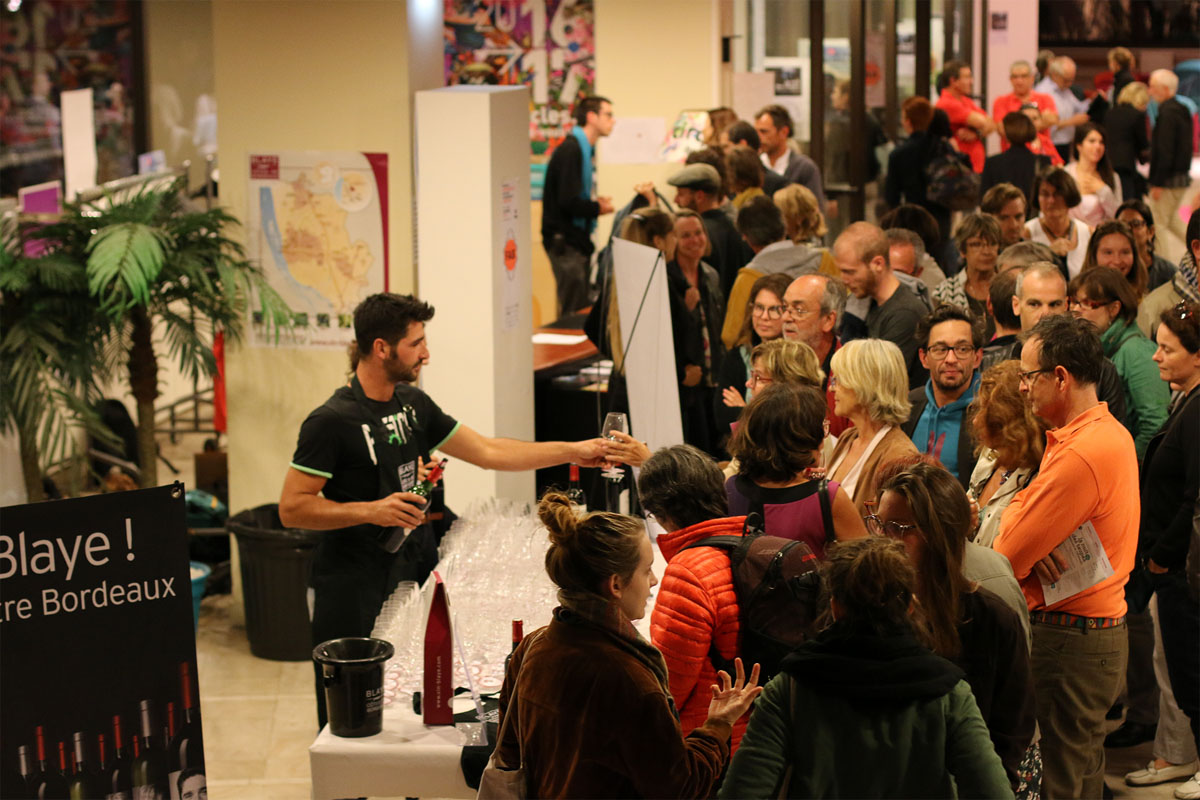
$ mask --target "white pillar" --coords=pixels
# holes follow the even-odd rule
[[[527,87],[455,86],[416,93],[418,276],[417,295],[434,306],[437,314],[427,328],[432,362],[422,370],[422,388],[450,415],[485,435],[530,440],[534,437],[529,195],[529,91]],[[535,500],[535,474],[487,471],[453,460],[446,470],[447,502],[460,514],[476,499],[495,497],[527,502]]]

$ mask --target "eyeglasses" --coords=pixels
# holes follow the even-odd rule
[[[755,303],[752,308],[752,314],[756,316],[765,316],[769,319],[780,319],[785,310],[783,306],[776,305],[772,306],[765,306]]]
[[[971,344],[959,344],[952,347],[939,343],[929,347],[926,351],[929,356],[936,360],[943,360],[952,349],[959,359],[966,359],[971,357],[975,352],[975,347]]]
[[[999,249],[999,243],[994,241],[976,240],[968,240],[966,243],[966,249]]]
[[[893,521],[884,522],[877,514],[871,514],[863,517],[870,533],[877,536],[884,536],[895,539],[900,538],[915,530],[919,530],[919,526],[914,524],[904,524]]]
[[[1085,298],[1068,298],[1067,303],[1069,309],[1084,308],[1090,310],[1094,310],[1108,305],[1110,301],[1098,301]]]
[[[1054,371],[1053,367],[1048,369],[1041,369],[1025,372],[1019,372],[1019,378],[1021,384],[1031,385],[1037,376],[1043,373],[1049,373]]]
[[[808,309],[806,307],[803,303],[797,302],[784,307],[784,312],[790,314],[794,317],[801,317],[817,313],[817,311]]]
[[[755,385],[763,385],[772,383],[773,379],[769,376],[761,374],[756,371],[750,371],[748,383]]]

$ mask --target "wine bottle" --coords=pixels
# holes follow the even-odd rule
[[[443,459],[432,467],[425,480],[410,490],[414,494],[425,499],[418,510],[422,514],[428,509],[431,500],[430,495],[445,469],[447,459]],[[401,526],[383,528],[379,536],[379,545],[389,553],[396,553],[412,529],[405,528]]]
[[[168,765],[172,800],[178,800],[178,777],[184,770],[197,770],[204,773],[203,742],[199,711],[195,706],[190,666],[186,661],[180,664],[180,678],[182,714],[178,722],[178,727],[173,729],[169,742]]]
[[[576,512],[581,516],[587,512],[586,497],[582,488],[580,480],[580,467],[573,463],[569,465],[569,481],[566,494]]]
[[[124,746],[122,727],[120,715],[114,715],[112,719],[113,727],[113,757],[103,766],[103,784],[102,788],[105,800],[132,800],[132,785],[130,769],[130,757]]]
[[[168,701],[166,708],[166,720],[162,730],[162,740],[165,744],[166,750],[167,780],[168,790],[171,800],[179,800],[178,787],[176,781],[178,777],[178,770],[172,767],[172,757],[170,745],[174,738],[176,729],[175,712],[176,707],[174,701]]]
[[[511,636],[512,642],[510,652],[506,657],[504,663],[505,673],[507,673],[508,666],[514,652],[523,639],[523,620],[512,620],[511,627]]]
[[[169,797],[167,764],[160,731],[156,729],[152,700],[142,700],[139,704],[140,730],[140,751],[136,754],[131,766],[132,785],[133,789],[132,796],[133,800],[165,800]]]
[[[60,769],[56,769],[47,759],[45,733],[43,725],[35,728],[37,755],[37,772],[34,779],[34,796],[40,799],[51,798],[64,798],[68,795],[66,781]],[[62,746],[60,742],[60,764],[64,759],[61,753]]]
[[[17,763],[16,770],[9,780],[13,781],[11,790],[7,785],[3,788],[6,796],[10,793],[16,797],[32,800],[37,797],[35,781],[37,776],[33,756],[28,745],[20,745],[17,749]]]
[[[73,755],[72,772],[68,785],[68,797],[72,800],[93,800],[101,795],[87,756],[85,733],[78,731],[73,734]]]

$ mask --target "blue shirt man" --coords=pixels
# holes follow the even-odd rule
[[[982,357],[983,324],[971,316],[970,312],[955,305],[940,305],[918,325],[917,337],[921,344],[918,354],[930,375],[924,386],[917,387],[909,394],[912,410],[903,430],[910,436],[918,450],[939,460],[966,487],[976,462],[969,430],[970,420],[969,407],[976,394],[980,381],[977,371]]]

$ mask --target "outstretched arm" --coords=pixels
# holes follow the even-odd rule
[[[598,438],[576,442],[529,442],[511,439],[486,437],[465,425],[461,425],[438,449],[447,455],[486,469],[506,471],[522,471],[569,463],[590,467],[602,466],[606,452],[604,440]]]

